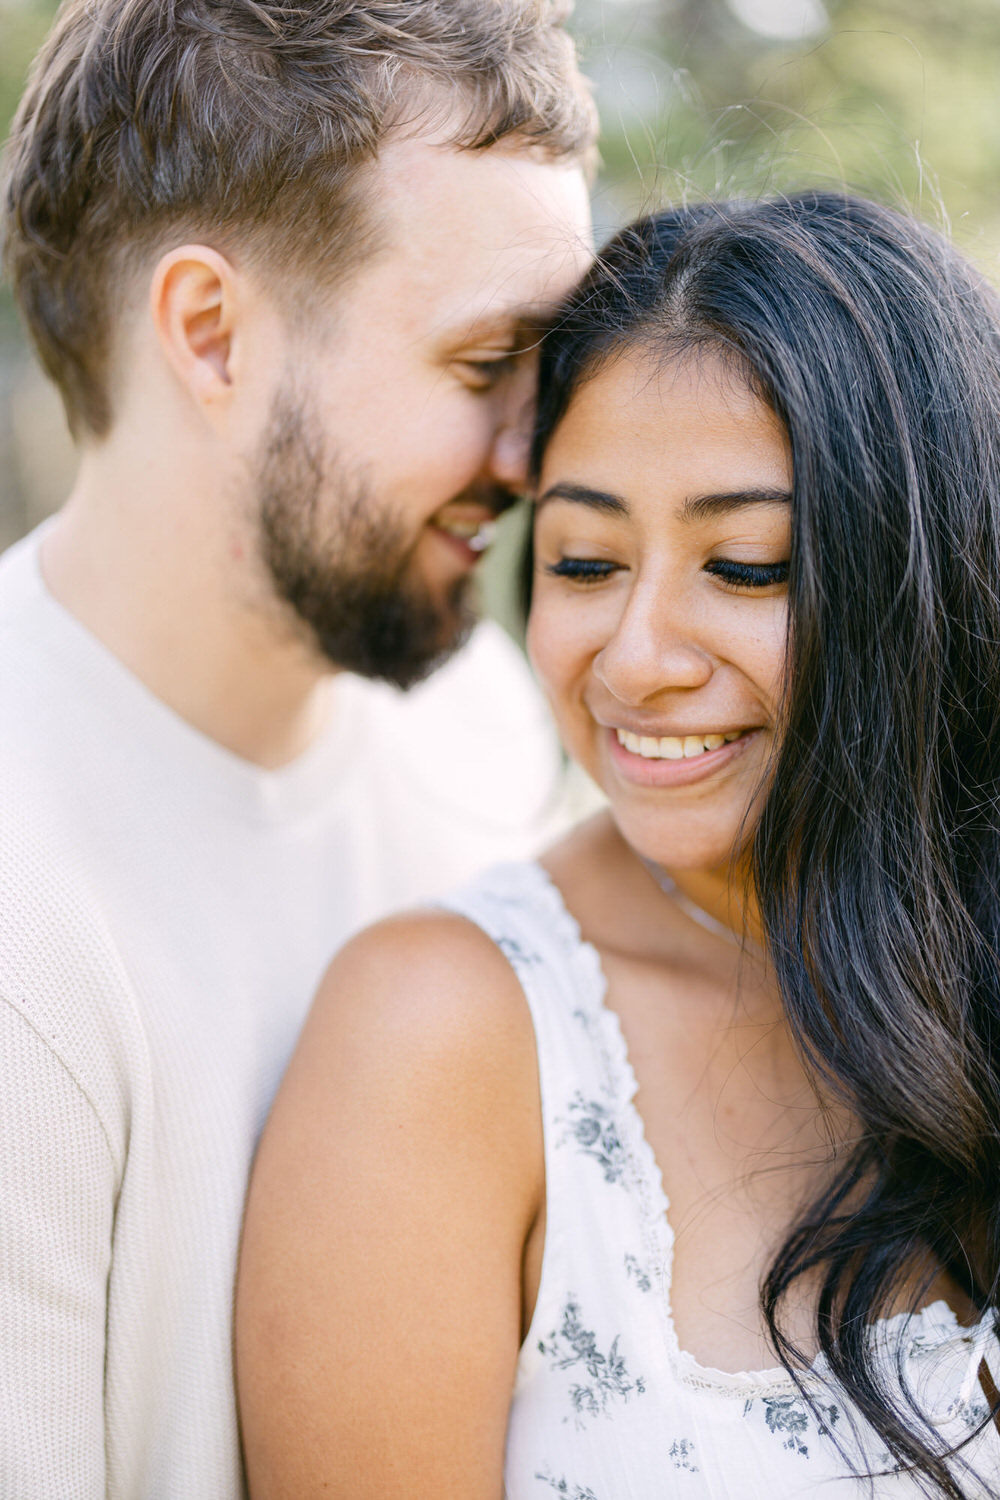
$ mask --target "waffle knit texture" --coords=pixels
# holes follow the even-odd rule
[[[457,659],[410,695],[342,675],[335,681],[331,727],[297,762],[266,772],[230,754],[173,714],[47,594],[40,575],[37,533],[0,558],[0,1222],[0,1500],[233,1500],[242,1493],[232,1372],[232,1299],[242,1205],[253,1146],[315,987],[336,946],[363,923],[469,877],[485,861],[530,853],[549,832],[559,772],[548,720],[517,652],[495,626],[482,626]]]

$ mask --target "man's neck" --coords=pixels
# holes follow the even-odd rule
[[[84,459],[79,483],[43,542],[41,561],[42,575],[51,594],[165,704],[198,730],[242,758],[268,769],[287,764],[301,754],[323,728],[329,711],[330,677],[289,623],[259,605],[260,587],[243,541],[220,525],[204,525],[205,506],[219,506],[219,496],[190,497],[179,507],[158,504],[155,493],[117,504],[113,489],[102,490],[99,467]]]

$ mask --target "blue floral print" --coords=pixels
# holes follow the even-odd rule
[[[579,1369],[587,1378],[571,1385],[569,1394],[573,1417],[577,1426],[585,1426],[587,1418],[610,1415],[612,1403],[617,1399],[625,1401],[633,1394],[638,1395],[645,1393],[644,1378],[630,1376],[625,1359],[619,1352],[619,1335],[615,1338],[606,1354],[598,1349],[595,1334],[582,1325],[578,1303],[571,1297],[565,1303],[560,1327],[538,1343],[538,1349],[545,1356],[552,1370]]]
[[[642,1293],[649,1293],[652,1289],[652,1283],[650,1277],[636,1256],[630,1253],[626,1252],[624,1256],[624,1263],[626,1275]]]
[[[809,1458],[809,1449],[805,1440],[814,1427],[817,1436],[827,1437],[841,1416],[836,1404],[817,1404],[814,1409],[797,1393],[761,1397],[767,1430],[781,1438],[783,1447],[805,1458]],[[756,1403],[751,1399],[744,1405],[743,1416],[748,1416]]]
[[[566,1128],[561,1144],[574,1144],[582,1153],[598,1162],[607,1183],[623,1184],[626,1161],[625,1150],[614,1113],[599,1101],[587,1099],[578,1091],[571,1100],[568,1108],[569,1118],[562,1121]]]
[[[550,1473],[537,1472],[534,1477],[538,1480],[549,1485],[563,1500],[599,1500],[593,1489],[572,1484],[564,1477],[557,1479]]]
[[[691,1440],[683,1438],[674,1440],[669,1450],[669,1455],[675,1469],[680,1470],[685,1470],[691,1473],[699,1473],[697,1465],[693,1462],[694,1454],[694,1445]]]

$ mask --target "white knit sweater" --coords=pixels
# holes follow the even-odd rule
[[[36,534],[0,562],[0,1500],[231,1500],[241,1492],[231,1354],[232,1291],[243,1195],[253,1145],[318,978],[338,942],[383,911],[463,881],[484,861],[529,853],[541,835],[559,772],[547,721],[518,655],[495,627],[483,627],[459,659],[409,696],[343,676],[335,682],[336,714],[330,732],[291,767],[268,773],[237,759],[178,719],[47,595],[38,570]]]

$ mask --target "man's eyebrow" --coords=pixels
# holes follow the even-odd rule
[[[625,517],[629,516],[629,507],[623,498],[613,493],[570,482],[559,482],[548,488],[536,501],[536,510],[550,500],[559,499],[581,504],[611,515]]]
[[[722,517],[735,510],[755,504],[790,504],[792,499],[790,492],[778,488],[756,487],[737,491],[705,494],[687,498],[681,508],[682,519],[689,521],[700,521]]]
[[[471,342],[478,342],[494,337],[516,337],[538,339],[549,325],[556,310],[556,304],[520,304],[508,307],[488,307],[475,314],[458,319],[442,330],[442,339],[455,348]]]

